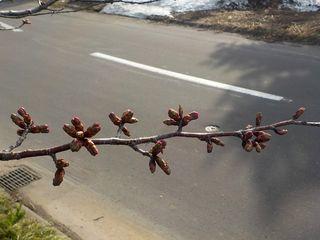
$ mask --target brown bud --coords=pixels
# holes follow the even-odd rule
[[[84,131],[84,125],[80,119],[79,117],[73,117],[71,120],[71,122],[75,128],[77,132],[78,131]]]
[[[182,118],[182,126],[184,126],[188,125],[188,124],[192,119],[192,117],[188,114],[186,115]]]
[[[303,115],[304,111],[305,113],[306,108],[304,107],[300,107],[297,111],[293,116],[292,119],[296,120],[297,119],[302,115]]]
[[[245,142],[253,137],[253,132],[251,131],[247,131],[249,132],[245,132],[243,136],[243,141],[245,141]]]
[[[15,114],[11,114],[11,119],[15,124],[21,128],[25,129],[26,128],[26,124],[24,122],[20,117]]]
[[[121,125],[121,118],[116,115],[115,113],[111,112],[109,115],[110,120],[112,121],[114,125],[119,126]]]
[[[211,141],[215,144],[219,146],[223,146],[222,147],[226,145],[219,139],[217,138],[211,138]]]
[[[55,173],[55,175],[53,181],[53,186],[59,186],[63,181],[63,180],[65,173],[64,169],[63,168],[61,169],[57,169]]]
[[[152,174],[153,173],[156,171],[156,163],[154,159],[152,157],[149,162],[149,168]]]
[[[260,143],[261,142],[266,142],[270,140],[271,138],[271,134],[265,132],[261,132],[263,133],[259,135],[256,139],[256,141]]]
[[[90,138],[96,135],[101,129],[101,125],[97,123],[94,123],[92,126],[88,127],[84,134],[85,137]]]
[[[63,159],[58,159],[56,162],[56,168],[59,169],[63,169],[64,167],[68,167],[69,166],[69,162]]]
[[[121,129],[124,134],[129,137],[131,136],[129,135],[131,135],[129,130],[128,130],[124,125]]]
[[[98,149],[94,143],[89,139],[86,139],[84,143],[84,145],[89,152],[90,154],[94,156],[98,154]]]
[[[284,135],[288,133],[288,130],[286,129],[274,129],[275,133],[279,135]]]
[[[153,158],[161,169],[168,175],[172,174],[171,173],[171,171],[167,162],[164,160],[157,156],[153,157]]]
[[[207,142],[207,153],[211,153],[213,150],[213,144],[211,142]]]
[[[191,120],[195,120],[199,118],[199,113],[195,111],[192,112],[187,115],[190,115],[191,116]]]
[[[30,115],[31,114],[26,113],[23,117],[25,123],[29,125],[32,121],[32,119]]]
[[[179,110],[178,110],[180,118],[180,120],[183,116],[183,109],[181,105],[179,105]]]
[[[128,123],[131,118],[132,118],[134,113],[133,112],[133,111],[129,109],[127,110],[123,113],[123,114],[121,119],[123,123]]]
[[[22,136],[25,130],[21,129],[18,129],[17,131],[17,135]]]
[[[74,126],[69,124],[64,124],[63,129],[68,135],[74,138],[76,138],[76,134],[77,132]]]
[[[30,133],[37,134],[37,133],[41,133],[41,131],[40,126],[36,125],[34,125],[30,127]]]
[[[159,153],[163,153],[163,149],[164,150],[166,146],[166,142],[164,140],[160,140],[158,141],[157,141],[155,145],[154,145],[150,151],[150,152],[153,156],[157,156]]]
[[[262,113],[260,112],[259,111],[256,115],[256,126],[260,126],[261,125],[262,117]]]
[[[168,120],[164,120],[163,123],[169,126],[175,125],[178,126],[179,124],[179,122],[178,122],[173,119],[166,119]]]
[[[253,145],[251,140],[249,140],[246,142],[245,143],[244,147],[245,151],[250,152],[253,150]]]
[[[132,117],[130,120],[129,119],[127,123],[132,124],[137,123],[139,120],[136,118]]]
[[[173,109],[169,109],[168,112],[168,116],[172,119],[178,122],[181,120],[181,117],[180,117],[178,112],[177,111]]]
[[[49,133],[50,132],[49,128],[47,124],[43,124],[45,125],[39,125],[40,132],[43,133]]]
[[[255,147],[256,151],[256,152],[260,153],[262,149],[259,143],[255,141],[254,143],[253,141],[253,146]]]
[[[24,116],[27,114],[26,109],[25,111],[24,107],[20,107],[17,112],[18,112],[19,115],[23,117]]]
[[[70,148],[72,152],[78,152],[81,148],[83,144],[82,141],[78,140],[79,139],[74,139],[70,144]]]

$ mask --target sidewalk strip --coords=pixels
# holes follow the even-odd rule
[[[14,28],[14,27],[2,22],[0,22],[0,27],[4,28],[5,29],[10,29]],[[14,29],[11,31],[16,32],[23,32],[23,30],[21,29]]]
[[[254,90],[244,88],[235,86],[214,81],[197,77],[192,76],[171,71],[139,63],[120,58],[98,52],[90,53],[91,56],[114,62],[132,67],[155,73],[167,76],[185,81],[194,83],[210,87],[236,92],[253,96],[271,100],[276,101],[286,101],[290,102],[292,101],[283,97],[275,95]]]

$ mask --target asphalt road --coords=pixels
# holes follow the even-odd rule
[[[1,74],[0,103],[0,145],[4,146],[15,140],[15,129],[9,120],[9,114],[21,105],[25,106],[39,122],[48,123],[53,131],[50,136],[35,136],[26,143],[25,147],[44,146],[64,143],[70,140],[60,127],[77,114],[88,124],[94,121],[102,122],[104,128],[99,137],[115,135],[115,130],[105,117],[112,111],[119,113],[128,108],[133,109],[140,122],[131,128],[133,136],[151,135],[172,130],[161,124],[169,107],[184,106],[186,111],[198,110],[202,117],[185,130],[203,131],[207,125],[218,124],[222,130],[239,129],[252,122],[256,112],[263,111],[265,123],[280,120],[290,117],[300,105],[308,107],[304,118],[311,120],[320,120],[320,51],[318,47],[253,42],[230,34],[221,34],[180,27],[163,25],[126,18],[85,13],[70,14],[32,18],[32,25],[24,27],[23,32],[0,32],[0,70]],[[84,150],[78,154],[62,154],[72,162],[66,177],[78,183],[88,187],[144,218],[156,228],[165,229],[169,232],[168,239],[198,240],[263,239],[318,240],[320,235],[319,208],[320,188],[319,129],[290,127],[288,137],[273,137],[267,149],[260,154],[243,152],[240,141],[226,138],[226,148],[216,148],[213,154],[206,154],[205,145],[197,141],[180,139],[170,140],[164,155],[170,164],[173,173],[169,177],[158,171],[153,176],[148,169],[148,160],[126,147],[100,147],[100,155],[93,159]],[[181,80],[90,56],[94,51],[163,69],[232,85],[282,96],[293,101],[275,101],[186,82]],[[35,163],[52,171],[53,167],[47,159],[31,159]],[[13,21],[2,19],[0,21],[13,25]]]

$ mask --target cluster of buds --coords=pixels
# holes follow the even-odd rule
[[[49,133],[49,128],[47,124],[41,125],[35,125],[29,113],[22,107],[20,107],[17,112],[18,114],[19,115],[12,113],[11,115],[11,119],[20,129],[17,130],[17,134],[20,136],[22,136],[24,132],[28,129],[28,132],[36,134],[37,133]]]
[[[156,143],[149,152],[151,155],[149,163],[149,168],[152,174],[153,173],[156,171],[156,165],[157,165],[168,175],[172,174],[170,169],[167,161],[158,156],[161,152],[163,155],[163,150],[164,150],[166,146],[166,142],[164,140],[160,140],[156,142]]]
[[[88,150],[90,154],[94,156],[98,154],[98,150],[96,146],[90,138],[91,138],[97,134],[101,129],[101,125],[97,123],[95,123],[91,126],[86,129],[88,130],[84,130],[84,125],[81,120],[77,117],[73,117],[71,121],[72,124],[64,124],[63,129],[67,134],[73,138],[74,138],[72,142],[70,143],[70,147],[71,151],[76,152],[78,152],[81,148],[83,146]]]
[[[56,169],[57,169],[54,176],[53,181],[53,186],[58,186],[62,183],[65,173],[65,172],[64,168],[69,166],[69,162],[63,159],[57,159],[55,162]]]
[[[251,125],[249,125],[245,128],[248,130],[244,132],[242,136],[242,146],[245,151],[250,152],[254,149],[259,153],[265,148],[266,148],[266,142],[268,142],[271,138],[271,134],[268,133],[264,131],[253,131],[249,130],[254,127]],[[261,114],[260,112],[256,114],[256,127],[257,127],[261,126],[262,118],[262,112]],[[275,131],[278,131],[280,135],[284,135],[285,130],[275,129]]]
[[[129,109],[124,112],[123,113],[121,118],[118,116],[113,112],[112,111],[109,115],[109,117],[113,124],[119,127],[119,131],[120,129],[126,136],[130,137],[130,132],[127,127],[123,126],[127,123],[130,124],[138,123],[138,119],[132,116],[134,115],[134,114],[132,110]]]
[[[226,145],[218,138],[212,138],[205,140],[207,143],[207,152],[210,153],[214,150],[213,149],[214,144],[218,146],[224,147]]]
[[[173,109],[169,109],[168,112],[169,119],[164,120],[163,123],[169,126],[176,126],[183,127],[189,124],[190,121],[195,120],[199,118],[199,113],[195,111],[189,113],[185,115],[183,114],[183,110],[180,104],[179,107],[178,111],[177,111]]]

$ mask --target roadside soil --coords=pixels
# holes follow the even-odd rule
[[[266,10],[215,10],[190,12],[179,14],[174,14],[174,18],[164,18],[152,17],[149,19],[165,23],[171,23],[185,25],[198,28],[220,32],[228,32],[240,34],[250,39],[261,40],[269,42],[277,42],[282,41],[316,45],[320,45],[320,12],[297,12],[290,10],[264,9]]]

